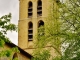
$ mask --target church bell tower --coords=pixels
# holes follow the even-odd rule
[[[20,47],[27,52],[32,53],[33,48],[34,50],[33,43],[35,40],[34,35],[35,37],[36,33],[38,33],[38,29],[40,26],[44,26],[45,24],[46,17],[48,16],[48,9],[50,2],[49,4],[50,0],[19,0],[19,16],[18,29],[19,27],[18,36],[18,46]]]
[[[25,50],[25,51],[30,52],[31,52],[31,51],[33,48],[33,41],[35,40],[34,36],[35,36],[37,32],[38,34],[38,29],[40,26],[45,24],[45,20],[44,22],[46,15],[47,17],[47,12],[48,0],[19,0],[19,20],[18,25],[19,29],[18,36],[18,46]]]

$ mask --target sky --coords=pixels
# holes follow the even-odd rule
[[[7,14],[11,13],[12,15],[11,23],[13,23],[17,25],[18,25],[19,15],[19,0],[0,0],[0,17]],[[18,43],[18,32],[14,32],[16,31],[12,32],[8,31],[7,38],[8,36],[11,41],[12,42],[17,45]]]

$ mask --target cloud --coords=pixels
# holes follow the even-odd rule
[[[13,2],[12,4],[13,0],[0,0],[0,13],[5,13],[11,10],[12,6]]]
[[[19,0],[0,0],[0,17],[7,14],[11,13],[12,15],[12,17],[11,22],[17,25],[18,24],[19,16]],[[13,43],[17,44],[18,42],[18,33],[14,32],[8,32],[7,36],[8,36]]]
[[[17,45],[18,45],[18,33],[14,31],[12,32],[8,31],[7,34],[7,38],[8,36],[11,41],[12,42]]]

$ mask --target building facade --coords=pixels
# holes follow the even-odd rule
[[[31,60],[32,56],[31,54],[30,56],[30,54],[26,52],[22,49],[14,44],[10,42],[5,42],[5,43],[4,47],[0,47],[0,53],[3,52],[4,52],[5,55],[4,56],[0,56],[0,60],[14,60],[15,58],[19,60]],[[11,49],[15,48],[17,47],[19,51],[17,52],[18,51],[14,51]],[[9,55],[10,53],[10,57]],[[8,51],[9,51],[9,52],[8,53]],[[11,51],[13,52],[10,52]]]
[[[51,4],[50,0],[19,0],[19,21],[18,25],[19,29],[18,36],[18,46],[20,47],[27,52],[29,52],[31,54],[35,48],[33,42],[36,41],[35,37],[38,32],[38,28],[41,26],[45,26],[46,22],[46,18],[47,18],[49,13],[48,10]],[[59,2],[55,0],[54,1],[54,7],[56,7],[56,2]]]

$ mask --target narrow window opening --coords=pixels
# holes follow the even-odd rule
[[[44,26],[44,23],[41,19],[38,24],[38,27],[43,26]]]
[[[61,1],[57,0],[55,1],[58,3]]]
[[[32,8],[32,2],[29,2],[29,6],[27,7]]]
[[[42,1],[40,0],[38,0],[38,6],[41,7],[42,5]]]
[[[31,21],[29,24],[29,29],[32,29],[33,27],[33,25]]]
[[[14,53],[12,60],[17,59],[18,59],[18,57],[17,53]]]
[[[30,35],[32,35],[33,31],[31,30],[29,30],[28,33]]]
[[[32,41],[33,39],[33,26],[32,22],[29,22],[28,27],[28,41]]]
[[[44,34],[44,23],[41,19],[38,23],[38,36],[43,36]]]
[[[33,35],[28,35],[29,38],[28,41],[32,41],[33,39]]]
[[[42,16],[42,1],[40,0],[38,0],[37,9],[37,14],[38,18],[40,16]]]
[[[31,18],[33,14],[32,11],[33,11],[32,6],[33,6],[31,0],[28,4],[28,18]]]

